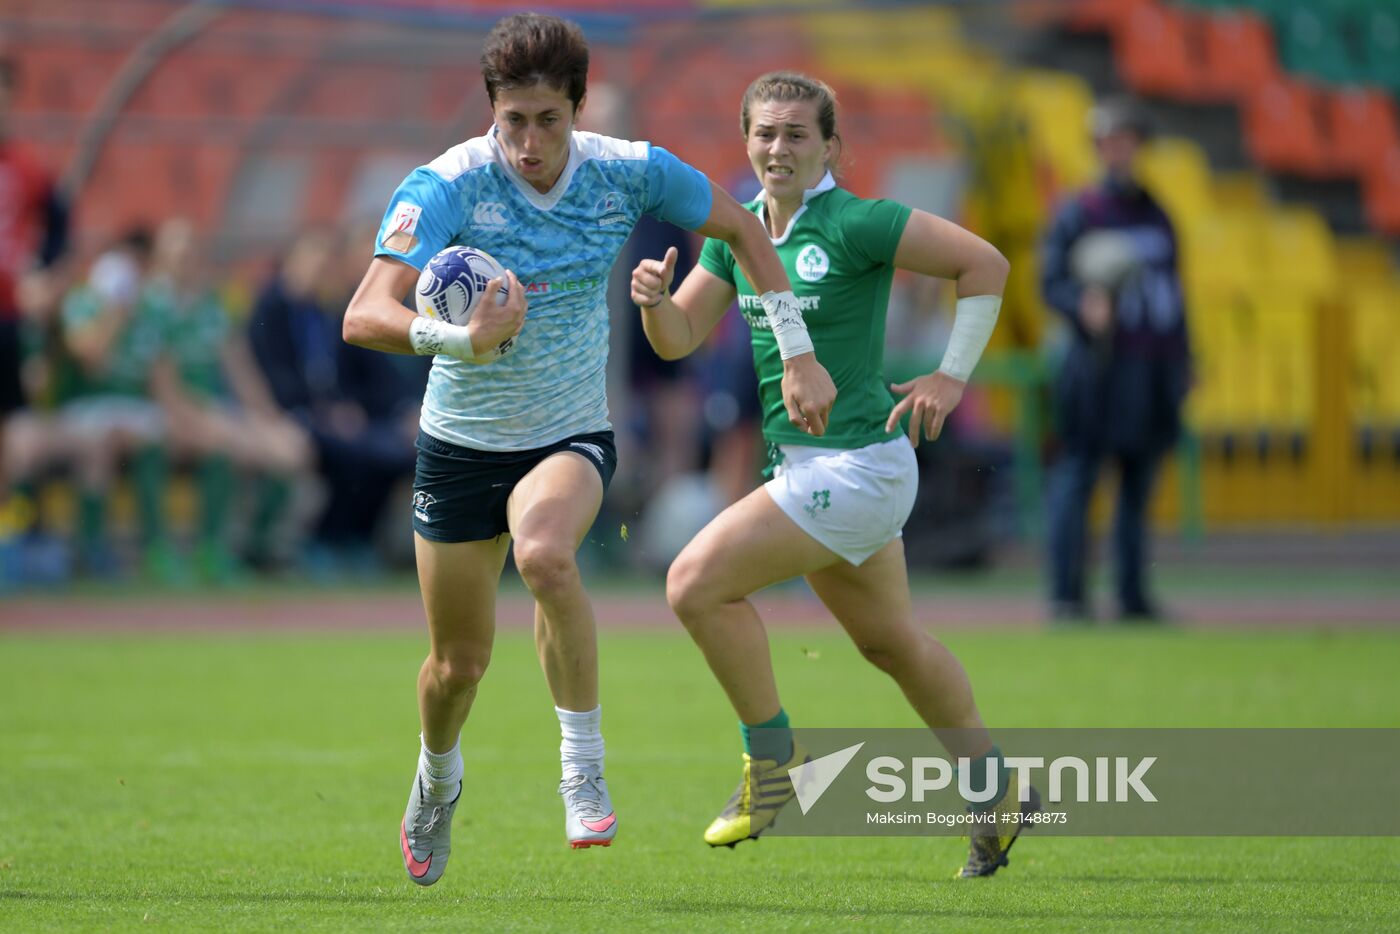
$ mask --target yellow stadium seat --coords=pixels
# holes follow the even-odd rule
[[[1352,381],[1353,421],[1360,425],[1393,428],[1400,425],[1400,351],[1400,278],[1386,283],[1362,285],[1352,291]]]
[[[1332,294],[1336,290],[1338,279],[1332,231],[1317,212],[1309,208],[1293,207],[1273,210],[1262,227],[1262,259],[1269,284],[1284,285],[1317,298]]]
[[[1194,141],[1180,137],[1164,137],[1153,141],[1139,152],[1137,166],[1137,174],[1145,188],[1153,194],[1179,228],[1210,212],[1211,207],[1211,173],[1204,151]]]
[[[1258,290],[1252,297],[1255,309],[1254,326],[1256,343],[1252,350],[1257,359],[1259,419],[1261,426],[1270,429],[1299,432],[1307,430],[1314,418],[1318,393],[1317,370],[1317,302],[1294,289],[1283,285]]]
[[[1195,295],[1188,291],[1187,300],[1191,315],[1190,334],[1195,383],[1187,401],[1187,418],[1197,430],[1208,433],[1220,433],[1230,428],[1227,409],[1224,365],[1228,351],[1229,332],[1225,317],[1229,309],[1223,309],[1218,294]]]
[[[1060,187],[1064,189],[1078,188],[1092,181],[1099,168],[1088,130],[1088,115],[1093,103],[1092,91],[1084,80],[1070,73],[1035,69],[1019,71],[1012,79],[1012,95],[1019,112],[1027,122],[1033,143],[1053,169]]]
[[[1211,180],[1212,202],[1219,209],[1231,212],[1248,212],[1259,213],[1268,210],[1270,198],[1259,175],[1252,172],[1224,172],[1214,174]]]
[[[1338,273],[1342,288],[1346,289],[1358,285],[1386,285],[1398,274],[1389,245],[1378,237],[1338,237],[1335,244]]]
[[[1179,259],[1183,276],[1194,293],[1209,288],[1223,294],[1247,293],[1252,287],[1261,264],[1258,237],[1258,217],[1246,211],[1216,210],[1192,219],[1177,229]]]
[[[1232,430],[1245,430],[1258,426],[1262,409],[1261,368],[1257,353],[1256,311],[1248,302],[1234,301],[1224,307],[1226,312],[1222,315],[1222,369],[1221,376],[1225,420]]]

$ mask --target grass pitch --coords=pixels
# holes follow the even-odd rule
[[[953,881],[965,845],[957,839],[770,839],[712,852],[699,835],[739,778],[739,734],[720,692],[683,633],[668,631],[603,633],[603,703],[609,779],[622,822],[612,849],[567,850],[557,795],[557,724],[526,634],[503,633],[464,739],[468,786],[456,817],[452,860],[443,882],[423,891],[406,881],[396,837],[418,746],[413,686],[425,639],[402,635],[0,636],[0,930],[96,929],[505,930],[1143,930],[1394,929],[1400,926],[1400,839],[1025,838],[1008,868],[989,880]],[[1400,636],[1393,634],[1239,634],[1112,632],[956,634],[946,640],[967,664],[988,722],[1003,726],[1400,726]],[[776,633],[773,651],[787,707],[797,726],[916,726],[895,686],[861,660],[834,626],[829,631]],[[1395,807],[1395,776],[1378,776],[1374,806]]]

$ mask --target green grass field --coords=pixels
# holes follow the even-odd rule
[[[504,633],[464,740],[468,786],[456,819],[452,862],[442,883],[422,891],[404,877],[396,834],[418,747],[412,685],[425,640],[405,635],[0,636],[0,930],[190,928],[244,929],[871,930],[1375,930],[1400,928],[1400,839],[1025,838],[1009,867],[991,880],[953,881],[965,845],[957,839],[772,839],[711,852],[698,835],[738,778],[738,734],[720,692],[683,634],[662,631],[603,634],[604,719],[609,777],[623,828],[612,849],[567,850],[557,795],[557,725],[527,635]],[[947,640],[968,666],[989,722],[1007,726],[1400,726],[1400,637],[1395,634],[1235,634],[1103,632],[956,634]],[[834,630],[775,635],[774,654],[787,706],[798,726],[913,726],[917,723],[892,684],[865,664]],[[1395,776],[1377,776],[1377,806],[1394,807]]]

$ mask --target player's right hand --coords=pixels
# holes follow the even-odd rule
[[[823,436],[838,392],[827,370],[818,362],[814,353],[809,352],[785,360],[781,384],[782,396],[789,420],[795,427],[814,436]]]
[[[678,254],[677,248],[673,246],[668,249],[663,260],[644,259],[633,270],[631,284],[631,295],[634,302],[641,307],[652,307],[658,304],[669,295],[669,289],[673,281]]]
[[[474,355],[480,357],[488,355],[504,342],[518,335],[522,329],[528,306],[524,290],[514,272],[507,270],[504,277],[494,278],[488,281],[483,298],[473,312],[467,326]],[[488,300],[492,296],[496,296],[503,285],[507,288],[507,299],[501,303]]]

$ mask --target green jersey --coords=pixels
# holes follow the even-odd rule
[[[64,384],[64,395],[69,398],[92,395],[107,395],[146,396],[151,369],[162,352],[165,327],[156,317],[139,303],[128,320],[113,340],[106,365],[99,373],[75,368]],[[102,298],[89,286],[82,284],[65,296],[61,312],[63,329],[70,334],[92,325],[105,313]]]
[[[864,200],[836,186],[830,175],[809,192],[782,237],[772,242],[793,286],[819,362],[827,369],[839,392],[824,436],[814,438],[789,423],[781,394],[782,363],[776,342],[757,294],[741,274],[728,244],[710,238],[703,247],[699,262],[705,269],[735,286],[741,311],[752,330],[752,346],[763,416],[763,435],[769,443],[852,449],[897,438],[900,432],[885,432],[885,423],[895,402],[883,377],[883,351],[894,256],[911,210],[890,200]],[[746,207],[762,216],[762,195]]]
[[[178,295],[167,282],[156,280],[148,284],[142,296],[142,306],[162,326],[165,350],[177,367],[183,384],[186,389],[207,399],[221,399],[226,393],[223,372],[222,353],[231,330],[228,313],[218,295],[212,291],[203,291],[191,296]]]

